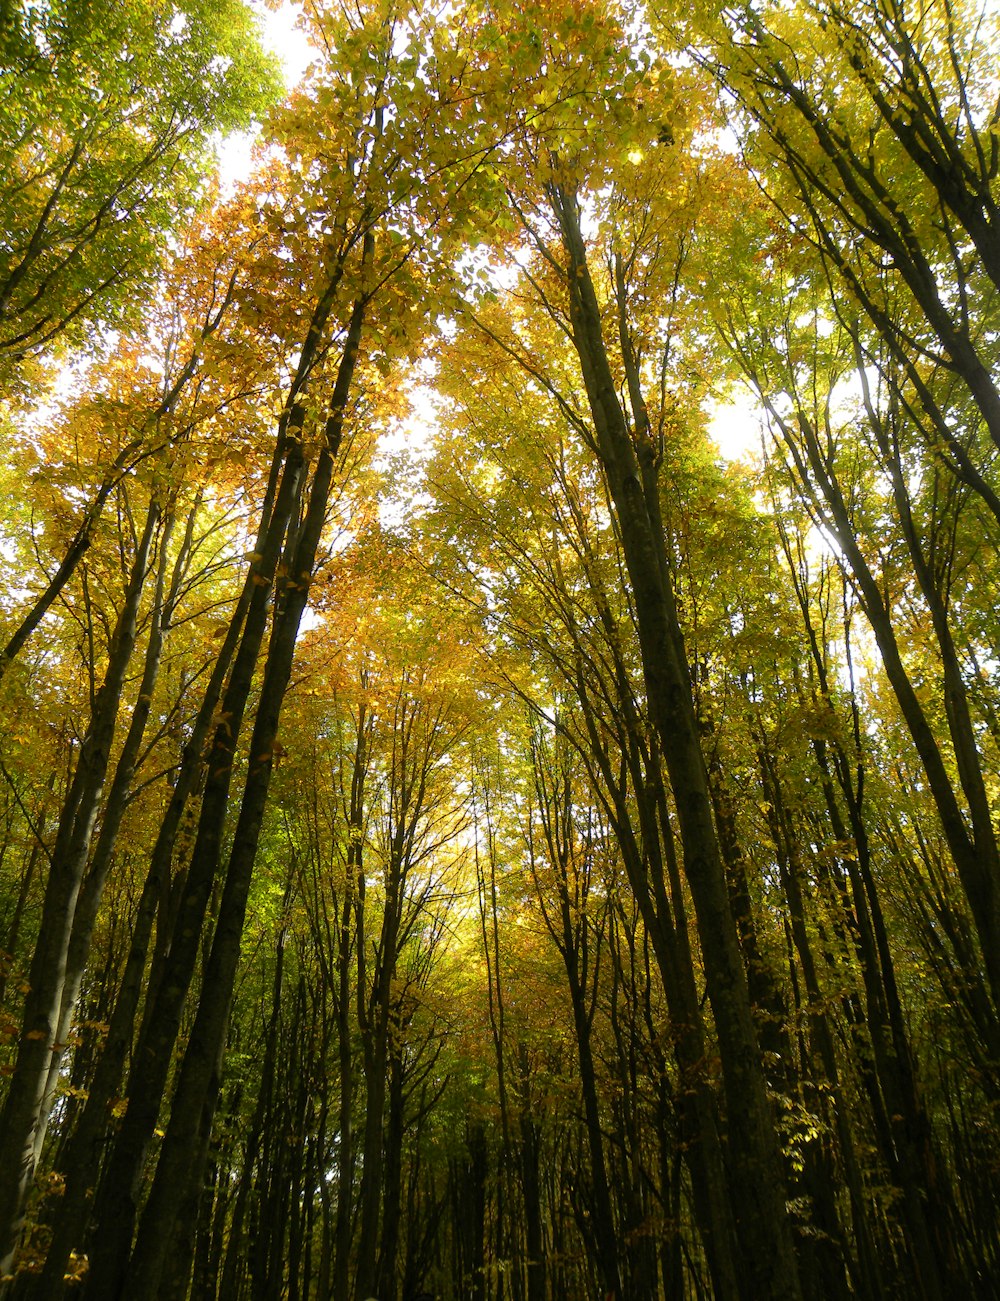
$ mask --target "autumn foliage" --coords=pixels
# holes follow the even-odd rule
[[[996,1296],[1000,1144],[1000,665],[997,660],[1000,398],[997,19],[992,4],[829,0],[656,8],[589,0],[425,6],[309,0],[299,16],[315,59],[286,93],[243,0],[15,3],[0,14],[0,428],[7,450],[0,474],[0,1295],[6,1299],[468,1301],[897,1301]],[[256,133],[249,175],[219,175],[215,153],[234,130]]]

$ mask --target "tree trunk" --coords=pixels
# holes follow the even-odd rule
[[[128,1296],[155,1296],[176,1221],[180,1190],[202,1176],[195,1158],[202,1154],[197,1121],[213,1111],[219,1082],[218,1061],[225,1037],[253,868],[270,781],[281,706],[289,682],[300,621],[307,603],[310,583],[325,519],[367,305],[365,298],[357,300],[352,313],[302,527],[287,555],[288,577],[281,583],[250,747],[250,760],[212,943],[195,1020],[187,1046],[173,1100],[170,1120],[128,1271],[126,1287]],[[294,501],[303,459],[300,446],[293,461],[294,485],[288,496]],[[249,675],[243,685],[234,719],[242,715],[249,689]],[[217,861],[221,826],[212,829],[212,858]],[[370,264],[374,238],[365,236],[365,266]],[[252,671],[258,648],[248,644],[247,669]],[[205,902],[198,900],[199,928]],[[190,891],[195,859],[187,883]]]
[[[149,565],[149,558],[160,519],[160,505],[154,500],[149,504],[144,531],[132,564],[123,606],[112,640],[105,677],[94,703],[90,724],[60,817],[44,898],[41,923],[28,978],[30,989],[25,1001],[22,1033],[0,1125],[0,1276],[10,1273],[23,1220],[24,1203],[35,1171],[38,1129],[43,1126],[43,1110],[52,1052],[61,1053],[63,1046],[56,1038],[73,920],[110,759],[126,673],[135,644],[140,603]]]
[[[712,815],[705,765],[698,738],[686,660],[664,553],[664,538],[652,529],[637,459],[604,346],[600,310],[589,272],[576,197],[555,185],[549,191],[566,256],[571,326],[595,429],[596,443],[616,510],[635,607],[648,701],[676,803],[686,873],[694,902],[709,994],[719,1038],[728,1115],[733,1211],[741,1246],[745,1292],[759,1301],[800,1301],[801,1295],[785,1200],[781,1153],[754,1028],[750,1001]],[[652,457],[652,447],[640,449],[640,455]]]

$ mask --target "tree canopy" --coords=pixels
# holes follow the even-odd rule
[[[406,0],[309,0],[299,17],[315,59],[286,94],[245,0],[13,1],[0,9],[0,430],[6,444],[0,550],[0,1296],[14,1298],[453,1301],[854,1301],[994,1297],[1000,1265],[1000,808],[998,222],[1000,20],[992,3],[876,0],[650,7],[624,0],[413,6]],[[228,132],[257,131],[250,174],[223,185],[214,159]],[[755,415],[760,443],[737,460],[718,450],[720,410]]]

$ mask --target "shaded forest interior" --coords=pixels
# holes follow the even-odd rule
[[[305,0],[312,66],[289,91],[245,0],[15,0],[0,7],[0,711],[0,1296],[6,1301],[564,1301],[992,1301],[1000,1292],[1000,179],[1000,26],[996,4],[969,0],[751,0],[642,7],[638,0],[479,0],[423,7],[400,0]],[[714,439],[757,420],[756,448],[723,458]],[[235,181],[216,162],[253,135],[253,161]]]

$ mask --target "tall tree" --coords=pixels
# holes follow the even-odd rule
[[[253,14],[240,0],[220,4],[138,5],[96,4],[6,5],[0,30],[0,50],[8,89],[0,116],[0,147],[5,161],[0,204],[6,236],[0,260],[0,349],[4,395],[17,388],[20,363],[63,341],[83,342],[89,329],[119,324],[142,293],[150,286],[166,236],[192,208],[202,190],[212,132],[243,128],[276,92],[275,67],[261,52]]]

